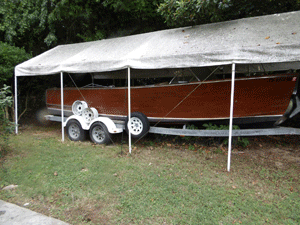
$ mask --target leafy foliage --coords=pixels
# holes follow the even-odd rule
[[[201,23],[214,22],[218,21],[223,20],[223,16],[224,10],[230,6],[230,0],[216,0],[212,1],[208,0],[181,0],[177,1],[169,0],[165,0],[163,3],[159,5],[158,12],[162,15],[169,26],[180,26],[184,25]]]
[[[98,40],[111,36],[122,35],[119,31],[126,29],[130,32],[137,30],[144,30],[149,31],[147,27],[154,27],[158,26],[157,18],[161,18],[156,12],[158,0],[149,1],[141,0],[130,1],[110,0],[77,0],[73,1],[67,0],[17,0],[13,1],[2,1],[0,4],[0,38],[12,45],[25,47],[26,51],[32,51],[34,55],[38,54],[58,44],[62,44]],[[159,23],[163,25],[162,19]]]
[[[5,41],[11,44],[15,44],[18,46],[25,46],[27,51],[33,51],[37,54],[45,50],[49,47],[53,47],[57,44],[71,43],[76,41],[80,41],[79,35],[87,36],[86,35],[92,36],[96,33],[98,25],[105,17],[103,5],[92,0],[87,1],[83,0],[70,1],[68,0],[17,0],[15,1],[4,1],[0,6],[0,19],[2,14],[0,30]]]
[[[12,45],[19,46],[24,46],[27,52],[31,52],[35,55],[59,44],[63,44],[97,40],[109,37],[120,36],[151,31],[166,28],[166,25],[174,27],[221,21],[245,17],[297,10],[300,9],[300,0],[254,0],[252,1],[240,0],[148,0],[76,0],[72,1],[68,0],[16,0],[12,1],[0,1],[0,39]]]
[[[110,25],[116,26],[113,31],[112,36],[124,36],[124,35],[148,32],[161,29],[166,28],[163,18],[157,12],[158,5],[164,1],[162,0],[104,0],[103,5],[108,8],[113,10],[115,17],[116,21]],[[117,34],[113,33],[117,32]]]
[[[162,15],[168,25],[176,27],[180,26],[200,24],[212,22],[216,22],[246,17],[257,16],[268,14],[284,12],[296,10],[300,9],[300,0],[255,0],[251,1],[243,0],[173,0],[164,0],[164,2],[160,4],[158,8],[158,12]]]
[[[204,127],[208,130],[229,130],[229,126],[227,125],[218,125],[210,123],[206,124],[203,124]],[[239,126],[235,125],[233,125],[233,130],[238,130],[240,129]]]
[[[156,10],[158,4],[162,2],[162,0],[154,0],[150,1],[146,0],[103,0],[103,5],[107,7],[108,6],[114,9],[114,11],[119,12],[130,12],[133,17],[140,18],[138,17],[144,18],[147,16],[151,15],[152,16],[156,16],[156,13],[155,8]],[[139,14],[144,13],[141,15]]]
[[[9,135],[13,130],[14,127],[12,122],[9,121],[7,113],[7,108],[11,106],[13,102],[12,96],[10,95],[11,93],[10,87],[6,85],[4,85],[0,90],[0,135],[1,139],[0,146],[0,158],[7,152],[8,146],[8,141]]]
[[[7,116],[6,115],[5,108],[11,106],[13,102],[12,96],[10,96],[11,92],[10,87],[4,84],[3,88],[0,89],[0,121],[1,125],[6,124],[5,119],[6,121]]]
[[[12,45],[23,46],[27,48],[31,45],[31,48],[37,47],[36,43],[37,44],[41,42],[43,35],[44,29],[43,29],[46,25],[45,15],[46,11],[44,6],[43,8],[40,0],[32,1],[34,0],[27,0],[21,1],[15,0],[17,1],[2,1],[0,5],[0,33],[2,37],[1,39],[8,43]]]
[[[76,0],[72,1],[68,0],[16,0],[12,1],[0,1],[0,39],[12,45],[19,46],[24,46],[27,52],[33,52],[34,56],[58,44],[62,44],[97,40],[109,37],[120,36],[151,31],[166,28],[164,22],[169,26],[174,27],[221,21],[245,17],[297,10],[300,9],[300,0],[255,0],[251,1],[241,0]]]
[[[18,64],[30,58],[30,54],[26,53],[24,49],[19,49],[21,48],[14,47],[6,43],[0,42],[0,84],[2,84],[7,81],[9,79],[13,77],[14,67]]]
[[[241,137],[233,137],[233,145],[238,145],[242,147],[247,147],[250,143],[248,139],[249,138]],[[204,127],[208,130],[229,130],[229,126],[227,125],[218,125],[210,123],[208,124],[203,124]],[[240,129],[239,126],[235,125],[233,125],[232,128],[234,130],[238,130]],[[228,144],[228,138],[227,138],[223,140],[223,144]]]

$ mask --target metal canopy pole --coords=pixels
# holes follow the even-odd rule
[[[231,93],[230,110],[230,115],[229,132],[228,150],[228,159],[227,170],[229,173],[230,169],[231,156],[232,138],[232,134],[233,120],[233,116],[234,98],[234,94],[235,76],[235,63],[233,63],[232,66],[232,74],[231,89]]]
[[[60,73],[61,87],[61,115],[62,131],[62,140],[64,143],[64,125],[63,127],[64,119],[64,103],[63,88],[63,72]]]
[[[128,119],[129,117],[128,122],[128,124],[124,124],[126,125],[124,126],[128,126],[129,139],[129,153],[131,154],[132,149],[131,148],[131,126],[129,126],[127,125],[130,124],[131,116],[131,93],[130,74],[131,70],[130,72],[130,67],[128,67]]]
[[[15,82],[14,80],[15,84],[15,133],[18,134],[18,111],[17,96],[17,76],[15,76]]]

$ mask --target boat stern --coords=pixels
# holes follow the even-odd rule
[[[299,74],[297,77],[297,81],[292,95],[288,106],[285,113],[284,113],[282,117],[281,117],[276,121],[274,125],[277,126],[296,127],[300,127],[300,105],[299,86]]]

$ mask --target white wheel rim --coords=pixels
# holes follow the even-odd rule
[[[84,109],[88,107],[87,103],[84,101],[80,101],[78,100],[74,102],[72,106],[72,110],[73,114],[80,116],[81,116]]]
[[[137,117],[132,117],[128,123],[128,128],[130,128],[130,133],[134,135],[138,135],[142,133],[143,129],[143,122]]]
[[[92,135],[93,139],[97,142],[102,142],[105,138],[105,133],[102,127],[100,126],[95,126],[92,131]]]
[[[98,117],[98,111],[94,108],[85,108],[82,113],[82,115],[84,119],[84,120],[86,123],[90,123],[94,118]]]
[[[80,129],[78,125],[74,123],[73,123],[69,126],[68,131],[68,132],[71,138],[73,139],[77,139],[80,135]]]

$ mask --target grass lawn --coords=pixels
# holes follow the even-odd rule
[[[300,151],[298,143],[300,138],[295,136],[251,138],[249,147],[233,149],[231,172],[226,172],[227,162],[226,148],[218,145],[208,145],[200,141],[194,142],[162,137],[151,136],[135,144],[131,155],[128,154],[128,145],[121,143],[121,136],[116,136],[114,144],[106,146],[95,145],[90,142],[72,142],[68,140],[61,142],[60,127],[54,124],[48,127],[28,126],[21,127],[19,135],[11,137],[10,144],[12,151],[1,161],[0,176],[0,188],[12,184],[19,185],[16,189],[8,191],[0,190],[0,196],[2,200],[22,205],[29,202],[29,209],[54,217],[72,224],[300,224],[300,174]]]

